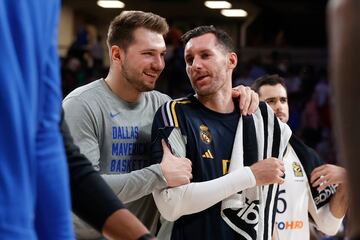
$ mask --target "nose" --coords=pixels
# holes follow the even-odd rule
[[[202,67],[202,63],[200,58],[196,56],[195,56],[193,60],[192,65],[191,65],[193,69],[201,69]]]
[[[282,110],[283,106],[283,105],[280,100],[277,100],[275,106],[276,111]]]
[[[164,58],[163,56],[159,54],[160,55],[154,56],[154,59],[152,63],[152,67],[154,70],[161,71],[164,69],[165,65]]]

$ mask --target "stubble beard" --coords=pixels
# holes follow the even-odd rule
[[[140,80],[139,81],[140,76],[132,76],[128,71],[126,67],[126,66],[123,65],[122,68],[123,70],[122,75],[126,82],[139,92],[146,92],[154,90],[155,86],[155,83],[153,86],[149,86],[145,84]]]

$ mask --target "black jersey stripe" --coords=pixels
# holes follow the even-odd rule
[[[257,142],[255,125],[253,116],[242,116],[243,120],[243,146],[244,166],[250,166],[258,161],[258,146]]]
[[[267,156],[268,138],[268,114],[267,107],[265,102],[260,102],[259,106],[263,120],[263,122],[264,130],[263,128],[264,134],[264,143],[263,156],[264,160]]]

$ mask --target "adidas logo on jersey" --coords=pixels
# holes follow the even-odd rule
[[[211,150],[209,149],[205,151],[202,155],[203,158],[209,159],[213,159],[214,157],[214,156]]]

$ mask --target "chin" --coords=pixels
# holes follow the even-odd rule
[[[275,116],[283,122],[286,122],[284,121],[285,119],[283,115],[282,115],[277,115]]]
[[[210,90],[212,89],[207,88],[203,88],[205,87],[201,88],[201,87],[196,89],[196,93],[201,96],[203,96],[212,95],[213,93],[214,92]]]
[[[285,123],[287,123],[288,119],[283,117],[279,119],[281,120],[281,121]]]
[[[140,87],[140,91],[143,92],[151,91],[155,89],[155,84],[153,85],[144,85]]]

